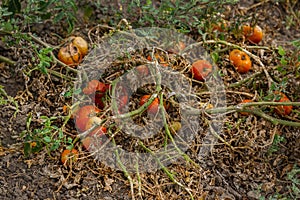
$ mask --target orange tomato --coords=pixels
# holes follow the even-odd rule
[[[245,99],[243,100],[242,100],[241,104],[246,103],[252,102],[254,101],[249,99]],[[241,115],[249,115],[249,113],[247,112],[240,112]],[[248,106],[247,108],[249,108]]]
[[[72,162],[73,163],[77,161],[79,154],[77,150],[76,149],[68,150],[70,149],[66,149],[62,152],[61,157],[61,161],[63,164],[64,165],[68,165]]]
[[[60,48],[58,55],[58,59],[65,64],[69,66],[77,66],[82,60],[82,55],[78,48],[71,43],[72,44],[69,44]]]
[[[292,105],[288,106],[280,105],[275,107],[275,112],[278,114],[283,116],[288,115],[292,112],[293,107]],[[274,100],[277,102],[291,102],[290,100],[284,93],[280,92],[275,92],[275,94],[279,94],[280,95],[280,99],[278,100]]]
[[[148,107],[147,110],[148,114],[154,115],[158,112],[159,108],[159,99],[157,98],[156,97]],[[145,95],[141,97],[139,104],[141,106],[146,103],[151,96],[152,95]]]
[[[257,44],[261,41],[263,37],[263,33],[261,28],[257,25],[253,27],[252,27],[249,25],[245,25],[242,27],[243,35],[251,42]]]
[[[252,63],[250,57],[244,52],[240,50],[236,49],[235,49],[231,51],[229,55],[229,59],[231,62],[236,68],[239,73],[246,73],[251,69]]]
[[[78,49],[81,53],[84,58],[85,54],[86,56],[88,52],[88,45],[87,41],[82,38],[83,37],[78,36],[76,37],[71,37],[72,44],[78,48]]]
[[[216,30],[220,32],[224,32],[227,28],[227,26],[226,21],[220,21],[222,22],[217,22],[212,24],[212,30],[215,31],[216,31]]]
[[[89,119],[93,117],[102,110],[93,105],[87,105],[82,107],[78,110],[78,111],[76,115],[75,122],[75,124],[78,130],[84,132],[82,131],[86,131],[86,125]]]
[[[212,71],[212,66],[208,61],[204,60],[197,60],[192,64],[191,71],[193,78],[200,81],[204,81]]]

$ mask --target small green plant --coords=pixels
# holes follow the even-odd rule
[[[78,9],[76,4],[74,0],[65,0],[61,1],[53,0],[29,0],[21,6],[21,0],[5,0],[3,3],[3,8],[1,8],[0,13],[5,16],[8,17],[6,25],[11,25],[5,27],[12,27],[13,18],[15,18],[17,23],[23,28],[32,26],[37,23],[41,23],[46,20],[53,19],[54,23],[58,23],[60,22],[64,23],[68,25],[68,32],[72,31],[77,20],[76,17],[76,13]],[[17,13],[21,14],[24,17],[21,19],[16,16]],[[0,21],[2,25],[4,23]]]
[[[26,130],[22,132],[21,136],[25,138],[24,147],[24,154],[27,158],[30,154],[40,152],[45,146],[48,152],[49,152],[53,151],[57,149],[62,145],[60,144],[66,144],[69,149],[73,147],[73,139],[70,137],[65,137],[67,136],[63,133],[63,129],[66,122],[60,127],[56,126],[55,123],[58,119],[60,117],[53,117],[41,116],[39,117],[40,123],[42,126],[40,128],[36,128],[33,130],[30,129],[32,121],[32,116],[33,115],[29,114],[27,120],[26,126]]]
[[[279,144],[286,141],[286,140],[284,136],[281,136],[277,134],[275,134],[274,139],[272,144],[268,150],[268,154],[271,155],[271,154],[276,152],[280,149],[279,145],[281,145]]]
[[[14,113],[13,117],[16,117],[17,112],[19,111],[18,108],[18,104],[13,97],[9,96],[2,85],[0,85],[0,106],[8,105],[9,104],[13,104],[15,109],[15,113]]]
[[[53,50],[53,48],[43,48],[39,50],[38,51],[36,47],[35,50],[39,60],[39,62],[37,66],[37,67],[42,73],[47,74],[47,68],[51,66],[51,63],[53,60],[52,56],[50,54]]]
[[[300,196],[300,168],[296,165],[294,165],[293,169],[287,174],[287,178],[290,182],[291,181],[290,195],[294,198],[296,198]]]

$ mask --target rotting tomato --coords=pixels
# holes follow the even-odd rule
[[[245,103],[249,103],[254,101],[250,99],[245,99],[241,101],[241,104]],[[247,112],[240,112],[240,114],[246,116],[250,114]]]
[[[82,55],[78,48],[71,43],[65,46],[61,47],[58,53],[58,59],[65,64],[69,66],[77,66],[82,60]]]
[[[71,37],[72,44],[78,48],[78,49],[81,53],[84,58],[85,54],[86,56],[88,52],[88,45],[87,41],[83,39],[83,38],[79,36],[75,37],[73,37],[75,36]]]
[[[208,61],[204,60],[196,60],[192,65],[191,69],[192,77],[197,80],[202,81],[204,81],[209,75],[212,71],[212,66]]]
[[[251,42],[257,44],[262,40],[263,36],[263,32],[261,28],[257,25],[253,27],[252,27],[249,25],[245,25],[242,27],[243,35]]]
[[[97,116],[95,115],[101,111],[101,110],[95,106],[93,105],[86,105],[82,107],[81,107],[77,113],[76,115],[75,122],[77,129],[82,132],[86,130],[86,125],[89,119],[92,117]]]
[[[229,59],[231,62],[236,68],[239,73],[246,73],[251,69],[252,63],[250,57],[244,52],[240,50],[236,49],[235,49],[231,51],[229,55]]]
[[[79,154],[77,150],[73,148],[74,149],[68,150],[70,149],[66,149],[62,152],[61,157],[61,161],[63,164],[63,165],[67,166],[71,164],[72,163],[76,162],[79,156]]]
[[[136,69],[136,70],[140,76],[145,76],[149,75],[149,68],[145,65],[139,65],[141,66],[137,66]]]
[[[280,105],[275,107],[275,112],[280,115],[284,116],[289,115],[292,111],[293,107],[292,105],[288,106]],[[274,101],[278,102],[291,102],[290,100],[284,93],[280,92],[276,92],[274,93],[281,96],[279,98]]]

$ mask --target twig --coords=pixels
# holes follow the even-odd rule
[[[161,94],[160,99],[160,109],[162,110],[161,114],[162,112],[162,117],[163,121],[166,134],[169,138],[173,144],[175,148],[182,157],[187,161],[191,163],[198,168],[199,168],[199,165],[192,160],[186,153],[182,152],[183,151],[179,148],[178,147],[174,140],[174,138],[173,138],[171,133],[167,122],[165,113],[163,107],[163,94]]]
[[[250,76],[247,77],[237,82],[233,83],[228,86],[229,88],[232,87],[238,87],[247,82],[253,79],[262,73],[263,72],[260,71],[256,72]]]
[[[118,149],[116,149],[115,152],[117,162],[121,168],[125,176],[128,180],[130,184],[131,192],[132,200],[135,200],[134,191],[133,181],[129,173],[124,165],[121,161],[119,156]],[[113,144],[116,145],[115,141],[116,140],[112,139]]]
[[[17,63],[16,62],[6,57],[0,55],[0,61],[6,63],[11,66],[13,66]]]
[[[139,141],[139,145],[145,150],[153,156],[163,171],[166,173],[170,180],[176,184],[184,189],[189,194],[191,199],[194,200],[194,198],[191,192],[190,193],[190,189],[184,186],[184,185],[177,181],[173,174],[169,171],[155,155],[152,151],[153,150],[151,150],[144,145],[143,142]]]

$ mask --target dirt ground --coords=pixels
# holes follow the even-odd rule
[[[30,130],[43,127],[38,116],[60,116],[63,112],[63,106],[72,104],[72,98],[61,97],[72,87],[68,80],[44,74],[37,70],[31,72],[30,76],[23,73],[25,68],[35,64],[30,61],[33,53],[29,49],[18,47],[8,47],[0,41],[0,54],[16,62],[16,66],[11,66],[4,62],[0,62],[0,83],[9,96],[13,97],[18,104],[18,111],[13,103],[2,104],[0,116],[0,199],[87,199],[120,200],[133,199],[130,182],[121,170],[115,170],[87,156],[88,152],[83,149],[81,143],[77,142],[74,146],[80,150],[80,159],[71,169],[62,165],[60,161],[60,154],[65,147],[63,145],[56,150],[49,152],[45,147],[37,153],[33,153],[28,157],[24,157],[24,137],[21,133],[27,130],[28,115],[32,116]],[[168,168],[175,176],[178,181],[189,188],[195,199],[300,199],[300,175],[299,171],[300,163],[300,127],[285,126],[280,124],[276,125],[260,116],[251,115],[246,117],[236,113],[229,113],[224,118],[225,130],[221,136],[230,146],[219,140],[209,154],[202,160],[195,158],[194,152],[199,151],[197,144],[188,150],[187,154],[199,164],[199,168],[180,161],[171,164]],[[287,16],[292,14],[286,3],[277,3],[273,1],[241,1],[235,6],[228,6],[224,15],[229,22],[234,21],[237,14],[257,17],[257,23],[263,28],[265,36],[260,45],[268,48],[282,46],[291,57],[299,51],[290,42],[300,38],[300,29],[299,19],[294,19],[294,23],[290,25]],[[188,192],[170,179],[162,169],[152,173],[130,174],[133,181],[133,191],[136,199],[190,199]],[[256,89],[250,84],[229,89],[226,95],[226,102],[228,106],[235,105],[243,98],[266,93],[267,87],[265,76],[261,76],[255,81]],[[294,66],[286,70],[285,74],[269,70],[271,76],[280,82],[283,78],[288,77],[286,88],[288,96],[295,102],[300,102],[300,84],[299,67]],[[59,24],[53,25],[52,21],[34,26],[31,31],[43,41],[53,45],[59,44],[61,38],[66,37],[67,33]],[[110,11],[95,11],[94,17],[84,22],[79,20],[72,34],[82,36],[88,40],[88,32],[98,23],[107,23],[111,16]],[[276,67],[279,63],[278,55],[263,49],[251,49],[262,61],[268,69]],[[220,58],[219,67],[226,76],[233,73],[228,63],[228,57]],[[65,134],[74,138],[77,133],[72,119],[65,126]],[[295,106],[295,111],[290,117],[282,118],[291,121],[300,122],[299,107]],[[239,77],[225,79],[224,84],[228,85],[235,82]],[[198,40],[202,37],[193,30],[190,35]],[[300,8],[299,1],[292,9],[296,13]],[[288,177],[295,168],[299,170],[292,178]],[[275,144],[274,139],[278,136],[285,139]],[[201,145],[201,135],[194,142]],[[57,126],[63,124],[61,120],[54,121]],[[270,114],[278,119],[282,117],[275,114]],[[290,60],[288,66],[292,65],[296,61]],[[230,42],[234,43],[236,39],[232,38]],[[141,185],[141,194],[137,194]],[[265,112],[271,112],[266,107]],[[128,18],[129,22],[135,20]]]

